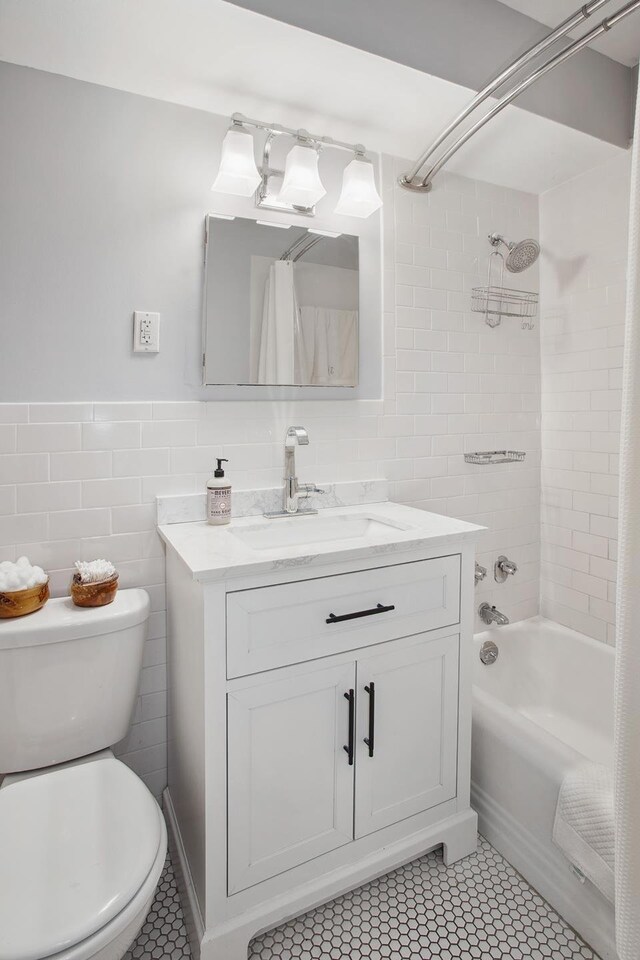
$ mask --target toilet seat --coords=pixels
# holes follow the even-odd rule
[[[113,937],[150,903],[166,852],[166,829],[157,803],[139,778],[121,762],[109,756],[76,764],[14,782],[0,789],[0,960],[41,960],[58,955],[94,956],[90,942],[102,940],[109,929]]]

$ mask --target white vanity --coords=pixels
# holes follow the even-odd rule
[[[244,960],[252,936],[443,844],[447,864],[474,851],[476,844],[476,817],[469,805],[472,619],[476,526],[387,502],[321,509],[317,515],[272,520],[252,515],[233,520],[229,526],[213,528],[202,522],[161,523],[160,532],[166,544],[169,624],[169,786],[165,799],[192,922],[192,941],[204,960]]]

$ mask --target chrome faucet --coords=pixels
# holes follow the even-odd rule
[[[300,426],[290,426],[287,430],[285,440],[283,510],[264,514],[270,518],[283,517],[299,514],[306,515],[317,514],[317,510],[310,508],[299,509],[299,499],[308,497],[313,493],[323,494],[325,491],[317,487],[315,483],[300,483],[296,475],[295,456],[296,445],[308,445],[309,441],[307,430]]]
[[[484,601],[477,610],[482,621],[487,625],[494,623],[500,626],[509,625],[509,618],[495,607]]]

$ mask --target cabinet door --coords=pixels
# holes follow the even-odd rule
[[[389,652],[360,657],[357,663],[357,723],[355,837],[361,837],[453,798],[456,794],[458,688],[458,656],[459,636],[455,635],[435,640],[425,639]],[[373,738],[373,751],[366,742]]]
[[[353,840],[354,767],[343,747],[349,745],[349,700],[344,696],[356,687],[354,662],[306,673],[300,666],[283,669],[269,679],[228,694],[228,888],[230,894],[246,888]]]

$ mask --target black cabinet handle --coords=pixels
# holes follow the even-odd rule
[[[395,605],[382,605],[379,602],[375,608],[343,615],[336,616],[332,612],[326,620],[326,624],[332,624],[354,619],[366,617],[395,610]]]
[[[370,682],[369,685],[365,685],[364,689],[369,694],[369,736],[364,738],[364,742],[368,747],[368,752],[371,759],[374,755],[375,716],[375,686],[374,682]]]
[[[353,765],[354,759],[354,743],[355,721],[355,697],[354,690],[350,689],[344,696],[349,702],[348,724],[348,745],[343,746],[344,751],[347,753],[349,765]]]

